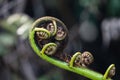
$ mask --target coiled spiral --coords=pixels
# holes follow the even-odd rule
[[[48,55],[55,55],[53,54],[62,52],[68,41],[68,31],[66,27],[63,22],[56,18],[48,16],[44,17],[43,17],[35,21],[33,24],[32,30],[36,31],[34,33],[35,44],[36,43],[38,47],[41,51],[41,53],[44,53]]]

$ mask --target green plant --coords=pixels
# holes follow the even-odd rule
[[[29,34],[29,38],[31,46],[35,52],[38,56],[54,65],[66,70],[79,74],[92,80],[112,80],[111,78],[114,74],[115,76],[115,65],[113,64],[110,65],[106,71],[104,75],[101,74],[95,71],[88,69],[87,66],[88,65],[93,62],[93,57],[91,53],[89,52],[83,52],[85,53],[76,52],[69,60],[67,57],[63,57],[64,53],[63,51],[67,43],[68,39],[68,31],[66,27],[63,22],[56,18],[47,16],[48,17],[43,17],[35,21],[33,24]]]

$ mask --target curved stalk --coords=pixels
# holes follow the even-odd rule
[[[32,30],[29,35],[29,37],[30,43],[33,49],[38,56],[50,63],[60,68],[73,72],[79,74],[92,80],[105,80],[103,77],[105,76],[95,71],[91,70],[87,68],[81,67],[75,67],[71,65],[70,67],[69,64],[70,63],[63,62],[56,59],[50,57],[45,54],[41,53],[41,51],[37,46],[34,39],[34,35],[35,31],[33,30]],[[107,78],[106,80],[113,80],[111,78]]]

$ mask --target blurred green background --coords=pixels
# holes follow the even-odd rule
[[[28,39],[29,29],[34,21],[39,18],[43,16],[52,16],[58,18],[63,21],[66,25],[69,31],[69,39],[68,44],[64,51],[68,54],[73,55],[76,51],[85,52],[83,51],[88,51],[92,53],[95,59],[93,64],[92,64],[88,67],[90,68],[101,73],[104,73],[108,66],[113,63],[116,65],[116,74],[113,78],[113,80],[119,80],[120,78],[120,45],[120,0],[0,0],[0,80],[89,80],[89,79],[65,70],[63,70],[52,65],[41,59],[34,53],[29,44],[29,43]]]

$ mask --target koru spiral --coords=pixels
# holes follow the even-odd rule
[[[74,54],[72,56],[64,52],[64,50],[67,44],[68,40],[68,31],[64,23],[60,20],[56,18],[48,16],[37,19],[33,24],[31,29],[30,27],[29,39],[30,43],[30,44],[32,48],[37,54],[39,56],[43,59],[59,67],[76,73],[82,75],[91,79],[92,80],[112,80],[111,77],[115,75],[115,65],[113,64],[111,64],[103,75],[87,68],[93,61],[94,60],[93,56],[90,52],[86,51],[82,53],[81,52],[77,52]]]
[[[61,58],[59,59],[63,60],[68,63],[72,63],[71,67],[72,66],[76,66],[80,67],[82,66],[86,67],[87,66],[91,63],[93,62],[93,57],[91,53],[87,52],[85,52],[81,54],[76,55],[75,53],[75,57],[73,54],[73,57],[70,57],[71,59],[66,58],[71,55],[66,54],[68,55],[66,56],[67,55],[63,53],[63,51],[67,44],[68,40],[68,31],[64,23],[60,20],[56,18],[48,16],[44,17],[43,17],[36,20],[33,24],[31,31],[34,31],[34,34],[33,34],[35,42],[36,43],[38,48],[39,48],[41,52],[39,53],[44,54],[45,54],[49,56],[57,56],[57,58]],[[63,55],[65,56],[62,56]]]
[[[66,27],[63,22],[62,22],[58,19],[53,17],[47,16],[48,17],[43,17],[35,21],[33,24],[32,30],[33,30],[35,31],[34,36],[35,42],[40,50],[41,50],[41,53],[44,53],[50,56],[55,55],[55,53],[59,53],[62,52],[68,41],[68,31]]]

